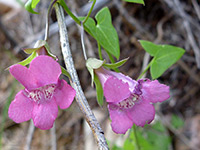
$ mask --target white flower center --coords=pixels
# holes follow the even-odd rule
[[[50,84],[52,85],[47,85],[43,87],[41,87],[32,91],[28,93],[28,97],[32,100],[38,103],[40,103],[42,99],[46,100],[50,100],[52,97],[55,90],[56,86],[55,84]]]

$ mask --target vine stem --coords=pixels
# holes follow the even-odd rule
[[[60,37],[61,47],[65,63],[67,70],[71,76],[71,78],[70,82],[72,86],[76,91],[76,101],[80,109],[84,115],[84,116],[92,131],[97,144],[99,150],[108,150],[108,146],[105,139],[103,130],[101,128],[90,107],[88,103],[81,87],[80,84],[77,73],[75,69],[73,61],[69,44],[68,36],[66,27],[64,19],[64,15],[62,7],[57,3],[56,2],[55,7],[56,12],[59,28]]]
[[[96,0],[94,0],[90,9],[87,16],[86,17],[83,21],[83,24],[86,22],[91,14],[92,11],[96,2]]]
[[[136,150],[140,150],[140,145],[138,141],[136,130],[136,126],[134,125],[133,124],[133,129],[135,140],[136,146]]]
[[[148,70],[154,61],[154,59],[152,59],[150,63],[148,65],[140,75],[137,79],[137,81],[143,77],[143,76]]]
[[[44,40],[47,41],[49,36],[49,21],[50,23],[49,19],[50,21],[50,16],[53,6],[56,2],[58,0],[52,0],[49,6],[47,13],[46,22],[45,35]]]

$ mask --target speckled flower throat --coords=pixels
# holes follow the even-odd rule
[[[122,101],[117,104],[118,107],[124,109],[128,109],[132,108],[135,104],[135,103],[139,101],[139,96],[135,95],[137,94],[132,94],[130,97]]]
[[[126,99],[122,101],[117,104],[118,107],[124,109],[129,109],[133,107],[140,99],[140,95],[142,95],[142,90],[141,92],[142,84],[141,86],[142,81],[139,81],[135,87],[135,88],[132,94]]]
[[[42,101],[47,101],[51,99],[53,96],[54,92],[56,88],[56,85],[54,84],[49,84],[51,85],[47,85],[43,87],[41,87],[30,92],[29,91],[27,96],[29,96],[27,97],[34,101],[38,103],[38,104],[44,102]]]

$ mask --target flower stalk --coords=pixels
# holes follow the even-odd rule
[[[78,105],[90,127],[92,131],[96,141],[98,145],[99,150],[108,150],[108,148],[104,135],[103,131],[100,126],[98,122],[90,108],[89,104],[88,103],[81,87],[80,84],[77,73],[75,69],[73,61],[69,44],[67,31],[66,26],[64,20],[64,15],[62,7],[58,4],[55,4],[55,8],[58,22],[59,26],[60,37],[61,47],[65,63],[67,70],[71,76],[71,80],[70,81],[72,86],[76,91],[76,100]]]

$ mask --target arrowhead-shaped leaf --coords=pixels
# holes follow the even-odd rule
[[[142,46],[145,50],[147,52],[152,56],[154,57],[151,63],[151,67],[150,70],[152,78],[155,79],[159,77],[170,67],[180,59],[185,52],[185,50],[181,48],[169,45],[157,45],[153,43],[148,41],[140,40],[140,42]]]
[[[91,36],[97,40],[96,35],[96,25],[95,21],[91,18],[89,17],[87,21],[86,21],[84,25],[86,28],[85,29]],[[79,17],[79,20],[82,21],[86,18],[84,17]]]
[[[181,48],[173,46],[167,45],[164,45],[160,46],[160,49],[156,55],[151,66],[150,70],[152,78],[155,79],[159,77],[170,67],[180,59],[185,52],[185,50]]]
[[[107,53],[109,53],[119,59],[120,53],[119,42],[118,35],[115,29],[112,24],[111,15],[109,9],[106,7],[102,9],[96,14],[95,18],[97,22],[97,25],[94,20],[95,19],[89,18],[84,24],[85,30],[100,43],[100,45],[104,48]],[[86,18],[84,17],[79,17],[79,20],[82,21]]]
[[[119,42],[118,35],[115,29],[112,24],[111,15],[109,10],[108,7],[105,7],[99,11],[95,17],[97,21],[96,30],[96,38],[97,40],[104,49],[108,52],[114,56],[118,59],[119,59],[120,53]]]
[[[150,54],[151,56],[155,56],[158,51],[160,50],[160,46],[148,41],[143,40],[139,40],[140,43],[146,52]]]

